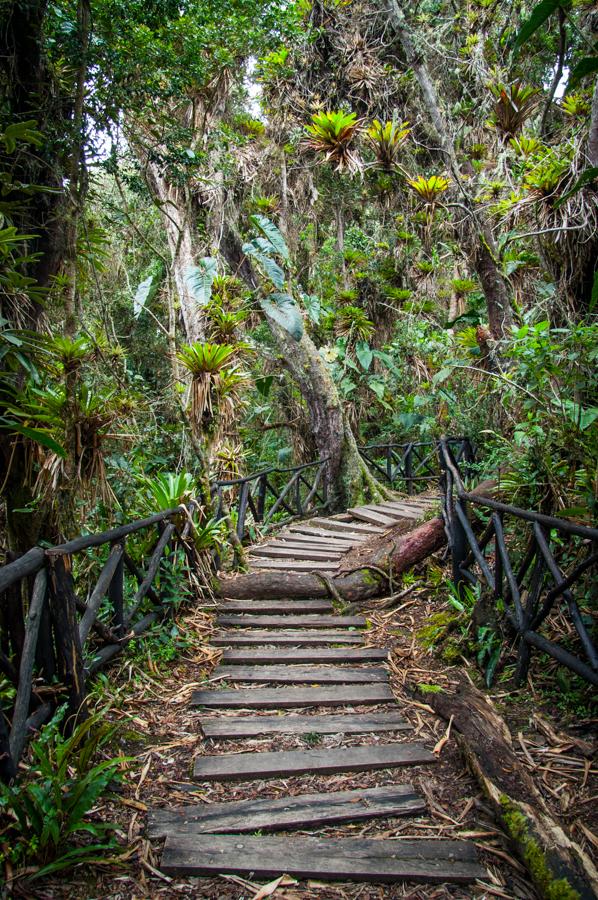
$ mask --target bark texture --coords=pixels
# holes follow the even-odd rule
[[[421,695],[430,706],[444,718],[452,721],[453,731],[469,766],[491,803],[497,818],[510,837],[517,855],[526,866],[541,896],[550,900],[558,897],[564,900],[590,900],[598,895],[598,872],[587,854],[566,833],[562,827],[551,815],[533,780],[514,752],[509,729],[497,712],[490,699],[464,680],[456,693],[428,693]]]

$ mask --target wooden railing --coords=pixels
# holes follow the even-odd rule
[[[376,475],[382,478],[397,490],[412,494],[427,487],[431,483],[437,483],[441,473],[439,458],[439,440],[400,443],[370,444],[359,448],[361,455]],[[447,442],[457,461],[465,465],[475,460],[475,450],[469,437],[449,437]]]
[[[0,674],[14,688],[15,696],[12,710],[0,711],[0,779],[13,779],[29,733],[48,720],[60,697],[66,699],[68,717],[86,717],[86,683],[90,676],[121,652],[128,642],[140,636],[154,623],[171,613],[172,607],[154,583],[164,561],[179,551],[190,571],[198,571],[199,557],[190,536],[195,505],[168,510],[99,534],[82,536],[63,544],[46,548],[36,547],[0,569],[0,607],[1,621]],[[76,591],[72,569],[74,556],[101,547],[110,548],[94,585],[89,585],[85,602]],[[127,538],[154,530],[158,530],[147,551],[141,555],[145,564],[142,570],[127,551]]]
[[[252,525],[266,526],[273,522],[280,523],[294,517],[299,517],[327,507],[327,483],[325,472],[328,457],[310,463],[288,468],[269,468],[246,477],[227,481],[216,481],[213,486],[213,494],[215,498],[215,515],[217,519],[231,513],[235,516],[237,537],[242,540],[250,535]]]
[[[518,649],[516,678],[519,683],[526,679],[533,649],[546,654],[593,685],[598,685],[598,653],[590,635],[592,597],[595,611],[596,587],[598,583],[598,529],[575,524],[567,520],[508,505],[465,491],[459,467],[447,440],[440,443],[444,493],[443,514],[452,561],[453,581],[458,591],[466,584],[476,585],[492,594],[495,612],[515,637]],[[558,613],[558,628],[548,619]]]

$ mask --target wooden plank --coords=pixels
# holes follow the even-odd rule
[[[210,678],[211,682],[218,679],[233,682],[249,682],[260,683],[273,682],[283,684],[350,684],[388,682],[388,672],[385,668],[349,667],[333,667],[290,665],[266,666],[262,665],[254,666],[220,666],[215,669]]]
[[[197,780],[226,782],[241,779],[288,777],[306,774],[315,775],[332,774],[344,772],[361,772],[437,762],[438,757],[418,743],[392,743],[388,744],[301,750],[227,754],[216,756],[199,756],[195,758],[193,778]]]
[[[303,534],[294,531],[292,534],[279,534],[276,540],[285,547],[293,547],[297,549],[301,547],[331,547],[335,550],[349,550],[362,544],[363,540],[361,537],[356,540],[352,538],[338,538],[327,537],[326,535],[316,536],[312,534]]]
[[[392,501],[388,501],[378,505],[374,508],[383,512],[386,511],[392,514],[395,513],[401,518],[409,518],[414,520],[418,520],[422,517],[423,511],[421,508],[417,509],[408,505]]]
[[[282,546],[287,549],[301,550],[305,549],[322,550],[332,549],[344,553],[356,546],[362,542],[346,541],[335,541],[327,537],[323,537],[318,539],[311,536],[298,534],[290,536],[279,535],[277,539],[277,546]]]
[[[360,644],[364,640],[360,633],[347,631],[341,632],[313,629],[304,631],[282,630],[274,632],[254,630],[215,633],[210,641],[213,646],[294,645],[315,646],[333,644]]]
[[[389,658],[387,649],[369,648],[315,648],[274,649],[247,649],[225,650],[221,659],[222,664],[230,665],[313,664],[373,662],[385,661]]]
[[[377,527],[360,522],[352,521],[345,522],[331,518],[320,517],[309,520],[315,525],[321,525],[326,528],[343,533],[348,532],[359,533],[365,535],[369,535],[378,533],[382,530]],[[352,515],[352,510],[347,511]]]
[[[191,698],[191,706],[219,709],[281,709],[320,706],[338,707],[348,705],[374,705],[380,703],[393,703],[395,699],[389,684],[379,684],[369,685],[359,684],[350,686],[263,688],[254,688],[234,690],[204,690],[194,691]]]
[[[303,525],[299,524],[294,526],[289,526],[289,531],[293,537],[296,535],[304,535],[312,538],[316,537],[319,539],[335,538],[338,534],[339,538],[342,532],[329,530],[322,527],[316,527],[310,524]],[[342,534],[347,537],[354,544],[360,544],[366,541],[371,537],[371,533],[359,533],[350,531]]]
[[[200,718],[199,723],[206,738],[218,739],[256,737],[268,734],[353,734],[404,731],[410,731],[411,727],[399,713],[393,711],[385,713],[314,715],[291,714],[268,716],[221,716],[210,718]]]
[[[474,845],[470,842],[442,840],[383,840],[354,838],[328,839],[309,837],[287,837],[184,834],[176,833],[167,837],[160,865],[160,871],[172,876],[234,874],[259,879],[274,878],[285,873],[298,879],[337,880],[376,883],[394,883],[398,881],[410,881],[418,883],[468,883],[487,876],[485,870],[478,864]]]
[[[288,560],[298,560],[302,559],[311,560],[339,560],[343,552],[336,549],[328,549],[313,550],[306,548],[286,548],[282,542],[279,544],[275,544],[268,546],[256,546],[250,550],[250,557],[255,563],[259,557]]]
[[[381,513],[364,506],[365,507],[352,508],[350,511],[352,515],[361,520],[379,525],[386,529],[397,524],[397,520]]]
[[[426,809],[425,801],[417,795],[411,784],[403,784],[354,790],[227,802],[188,805],[175,808],[150,808],[148,819],[148,831],[150,839],[160,839],[175,833],[199,834],[268,832],[298,828],[312,828],[347,822],[357,822],[382,817],[394,817],[422,814]]]
[[[253,557],[251,559],[252,564],[251,569],[274,569],[284,571],[305,571],[312,572],[316,571],[327,572],[331,572],[339,568],[340,562],[331,560],[327,562],[319,561],[307,562],[309,561],[281,560],[272,560]]]
[[[364,617],[358,616],[324,615],[264,615],[238,616],[225,614],[217,617],[216,624],[226,626],[272,628],[331,628],[354,627],[365,627],[366,621]]]
[[[305,613],[324,613],[333,611],[332,603],[327,599],[315,600],[263,600],[229,601],[220,602],[217,608],[218,612],[239,613],[262,613],[275,614],[294,613],[298,614]]]

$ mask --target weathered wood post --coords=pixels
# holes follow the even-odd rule
[[[71,725],[87,717],[88,713],[86,703],[85,678],[82,651],[76,614],[76,600],[70,566],[70,557],[61,555],[49,555],[50,590],[50,608],[52,619],[58,666],[58,674],[66,689],[69,715],[72,719]]]

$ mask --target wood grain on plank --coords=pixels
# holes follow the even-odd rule
[[[308,524],[303,525],[299,524],[294,526],[289,526],[289,533],[293,535],[303,535],[307,537],[320,539],[321,538],[331,538],[342,537],[351,540],[352,544],[360,544],[368,540],[371,536],[370,532],[361,533],[350,531],[343,532],[330,530],[323,527],[318,527]],[[379,533],[377,529],[375,533]]]
[[[297,707],[316,706],[374,705],[378,703],[393,703],[394,696],[389,686],[384,683],[371,685],[361,684],[351,686],[317,687],[254,688],[234,690],[204,690],[194,691],[191,698],[191,705],[227,709],[284,709]]]
[[[365,618],[360,616],[322,615],[315,614],[299,615],[232,615],[224,614],[217,617],[216,624],[226,626],[273,628],[321,628],[364,627],[366,623]]]
[[[411,730],[411,726],[407,724],[400,714],[394,711],[386,713],[372,713],[320,715],[311,715],[290,714],[270,716],[220,716],[212,718],[203,718],[198,721],[206,738],[219,739],[252,737],[275,733],[284,734],[352,734]]]
[[[262,557],[267,558],[287,560],[300,559],[317,561],[334,560],[339,560],[342,555],[343,551],[336,549],[326,549],[322,548],[316,550],[305,548],[298,549],[294,548],[286,548],[283,543],[257,546],[250,550],[250,558],[254,561]]]
[[[358,533],[367,536],[380,533],[381,529],[373,524],[365,524],[362,521],[358,522],[353,519],[350,521],[341,521],[330,518],[321,517],[309,520],[315,525],[322,525],[323,527],[331,529],[340,533],[351,532]]]
[[[261,665],[253,666],[233,666],[219,665],[212,674],[210,680],[239,681],[260,683],[273,682],[284,684],[353,684],[387,682],[389,677],[387,669],[381,668],[351,667],[339,667],[288,665],[268,666]]]
[[[397,524],[397,519],[389,515],[385,515],[379,512],[364,506],[365,507],[354,508],[350,510],[355,517],[363,521],[377,524],[387,528]]]
[[[259,830],[266,832],[296,828],[310,828],[346,822],[356,822],[386,816],[407,816],[425,812],[425,803],[410,784],[315,794],[203,804],[188,805],[174,808],[156,808],[150,810],[148,824],[149,838],[159,839],[175,833],[249,833]]]
[[[238,753],[215,756],[199,756],[194,759],[194,779],[201,781],[230,781],[241,779],[288,777],[305,774],[319,775],[346,772],[369,771],[413,765],[435,763],[438,757],[418,743],[392,743],[390,744],[272,752]]]
[[[292,559],[286,560],[279,560],[256,557],[251,557],[251,568],[256,569],[271,569],[283,571],[320,572],[331,572],[340,567],[340,562],[335,560],[325,561],[305,561]]]
[[[314,646],[332,644],[360,644],[363,640],[363,635],[358,632],[309,629],[302,630],[279,630],[274,632],[255,630],[227,632],[218,632],[210,639],[213,646],[294,645]]]
[[[424,883],[467,883],[486,876],[485,870],[478,864],[475,848],[471,842],[440,840],[384,840],[353,838],[323,840],[318,838],[296,837],[291,840],[286,837],[264,837],[229,835],[174,834],[167,837],[160,866],[161,871],[173,876],[230,874],[250,875],[252,879],[273,878],[284,873],[299,878],[391,883],[402,880]]]
[[[260,600],[234,601],[222,601],[218,603],[217,611],[235,614],[249,613],[276,614],[292,613],[296,614],[311,613],[325,613],[333,611],[332,603],[326,599],[316,600]]]
[[[307,664],[349,663],[385,661],[389,658],[387,649],[371,648],[319,648],[295,648],[291,650],[277,648],[265,649],[247,649],[225,650],[221,659],[222,664],[233,665]]]

